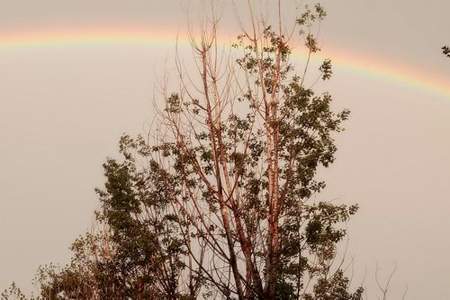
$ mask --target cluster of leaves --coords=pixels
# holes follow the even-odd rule
[[[0,299],[5,300],[10,300],[8,299],[15,300],[26,300],[28,299],[26,296],[18,286],[14,283],[11,284],[11,285],[0,294]],[[29,300],[33,300],[35,299],[31,299]]]
[[[443,54],[450,58],[450,48],[447,46],[443,46],[442,48]]]

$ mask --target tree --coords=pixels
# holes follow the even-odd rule
[[[195,299],[199,297],[229,299],[277,299],[356,300],[362,298],[362,287],[353,292],[340,264],[336,262],[337,246],[347,233],[343,225],[357,210],[357,205],[339,205],[326,201],[314,201],[312,197],[324,189],[325,183],[316,178],[318,169],[332,164],[337,150],[333,136],[343,130],[343,123],[349,116],[349,110],[332,111],[332,96],[327,93],[316,95],[305,79],[310,63],[310,58],[321,50],[311,28],[327,15],[320,5],[305,9],[288,30],[283,18],[281,1],[277,1],[275,22],[257,18],[253,4],[249,2],[250,29],[244,29],[230,51],[231,60],[224,64],[218,45],[217,18],[213,17],[198,39],[191,38],[198,73],[186,72],[181,61],[177,60],[179,90],[172,92],[164,88],[165,107],[159,113],[160,133],[153,138],[123,136],[120,141],[121,159],[108,159],[104,166],[106,181],[104,188],[97,190],[102,207],[97,213],[98,220],[107,230],[106,239],[99,235],[88,236],[74,244],[74,261],[61,270],[44,269],[40,278],[44,299]],[[290,60],[293,40],[299,33],[306,50],[307,62],[303,72],[297,75]],[[325,60],[319,69],[321,79],[328,80],[332,76],[331,61]]]
[[[139,257],[134,252],[141,251],[143,247],[134,250],[133,254],[124,254],[124,250],[131,250],[121,242],[117,244],[115,238],[108,229],[105,228],[85,235],[76,240],[72,245],[73,258],[69,264],[62,268],[51,265],[45,266],[40,268],[36,279],[40,286],[40,299],[154,299],[158,298],[167,299],[179,299],[178,295],[174,295],[174,290],[169,286],[159,285],[164,279],[164,274],[160,274],[161,279],[153,277],[157,273],[153,273],[148,269],[161,267],[160,262],[153,262],[142,263]],[[158,255],[145,253],[145,258],[150,260]],[[136,243],[141,242],[136,239]]]
[[[315,202],[308,200],[325,187],[325,183],[314,179],[319,166],[327,167],[333,162],[336,149],[333,134],[342,130],[342,123],[350,115],[347,110],[335,114],[331,109],[332,98],[329,94],[315,95],[313,91],[305,86],[305,73],[297,76],[290,61],[291,39],[283,30],[281,2],[277,2],[278,18],[273,26],[250,15],[251,30],[242,32],[234,46],[234,52],[239,54],[234,64],[220,66],[217,31],[217,19],[213,18],[208,29],[204,29],[199,40],[193,39],[192,45],[197,57],[198,72],[196,77],[183,69],[182,64],[178,61],[180,88],[177,92],[165,92],[166,105],[160,115],[164,133],[153,141],[123,136],[120,146],[124,161],[109,160],[105,166],[107,179],[106,190],[100,193],[103,206],[102,217],[119,237],[119,242],[130,237],[133,249],[138,238],[132,235],[136,232],[147,231],[154,220],[153,207],[159,207],[159,218],[169,221],[161,227],[180,252],[178,279],[188,278],[189,286],[199,286],[190,295],[202,292],[241,299],[264,299],[309,297],[324,300],[332,286],[340,290],[339,299],[360,298],[361,289],[354,294],[348,293],[346,280],[340,270],[332,272],[331,265],[336,253],[336,245],[346,234],[340,225],[358,210],[356,206],[335,205],[328,202]],[[309,57],[320,50],[311,30],[312,25],[325,17],[325,12],[319,4],[312,9],[307,9],[296,21],[296,30],[301,32]],[[324,80],[331,77],[331,64],[327,59],[320,69]],[[158,246],[166,251],[165,239],[159,238]],[[315,288],[308,290],[308,280]],[[145,234],[155,233],[154,228]],[[178,286],[178,291],[188,287]]]

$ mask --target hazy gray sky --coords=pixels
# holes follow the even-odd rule
[[[146,129],[151,121],[154,84],[162,75],[164,61],[173,50],[173,45],[152,48],[133,45],[100,46],[88,45],[5,49],[1,47],[2,35],[6,33],[67,28],[139,25],[148,28],[179,27],[184,25],[184,13],[178,0],[169,1],[135,0],[120,1],[102,0],[16,0],[12,1],[0,0],[0,245],[0,288],[4,288],[13,280],[28,288],[38,266],[47,262],[67,262],[71,240],[90,228],[97,203],[94,188],[103,184],[101,164],[107,156],[116,154],[117,140],[122,132],[140,132]],[[365,276],[370,295],[375,295],[374,282],[375,263],[379,263],[381,277],[385,276],[396,263],[398,268],[392,283],[392,299],[398,299],[405,287],[409,286],[408,299],[450,299],[450,96],[337,67],[333,81],[319,86],[332,92],[338,107],[348,107],[353,113],[346,132],[338,138],[339,148],[336,164],[321,174],[328,180],[328,189],[320,197],[340,202],[361,204],[361,211],[350,223],[349,259],[354,258],[355,284]],[[407,65],[425,75],[447,78],[450,84],[450,61],[442,56],[439,49],[445,42],[450,43],[450,2],[446,0],[413,1],[399,0],[323,0],[329,16],[320,29],[324,52],[328,46],[340,50]]]

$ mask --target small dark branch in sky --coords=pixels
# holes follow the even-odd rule
[[[443,53],[443,54],[450,58],[450,48],[448,46],[444,46],[442,47]]]

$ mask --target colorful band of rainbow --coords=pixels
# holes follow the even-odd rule
[[[74,30],[27,33],[0,33],[0,50],[14,51],[15,49],[43,47],[62,47],[108,45],[137,45],[157,47],[162,47],[175,44],[176,35],[173,31],[147,30],[137,29],[136,28],[124,30],[111,29],[91,30]],[[366,56],[351,52],[327,50],[327,55],[331,59],[334,66],[366,76],[381,78],[383,80],[396,82],[412,88],[421,89],[450,98],[450,76],[446,78],[432,74],[428,74],[407,66],[394,63],[372,56]],[[300,60],[304,59],[305,55],[297,52],[293,56]],[[188,44],[188,39],[179,39],[179,44]]]

